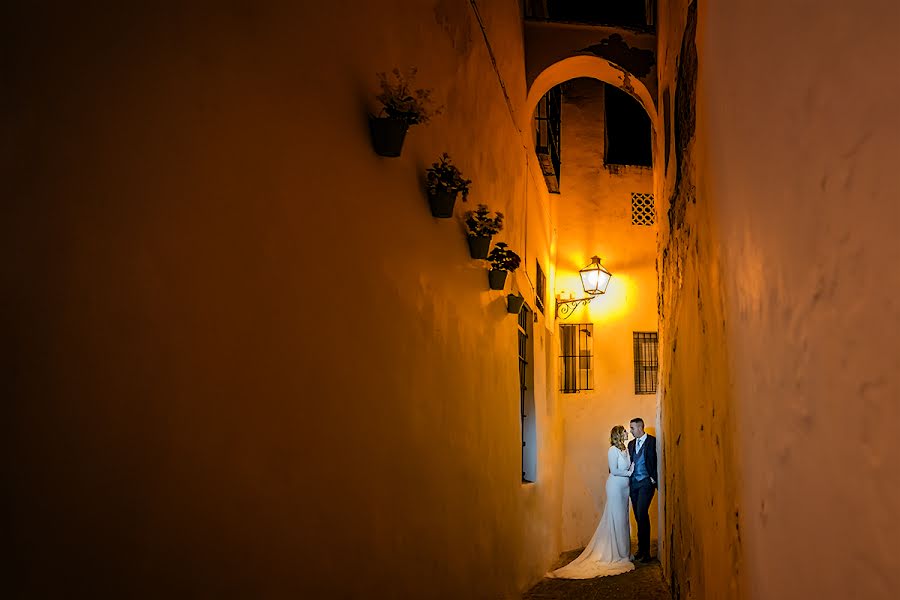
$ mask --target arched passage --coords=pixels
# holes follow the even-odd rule
[[[583,193],[588,185],[570,186],[558,205],[558,238],[553,268],[554,288],[580,291],[576,270],[587,262],[591,252],[606,254],[616,275],[608,294],[569,321],[559,320],[560,326],[571,327],[570,323],[590,324],[597,340],[586,352],[595,358],[593,370],[599,374],[597,384],[561,401],[568,422],[565,446],[567,465],[564,469],[562,539],[566,549],[582,545],[590,535],[605,501],[601,482],[606,474],[603,450],[605,434],[614,423],[628,426],[628,418],[644,417],[651,433],[661,438],[657,416],[658,396],[654,392],[634,389],[633,395],[622,383],[623,376],[635,369],[631,343],[652,333],[655,346],[658,333],[656,315],[657,279],[654,261],[658,251],[650,230],[628,231],[633,222],[621,223],[628,209],[617,208],[614,215],[607,202],[628,202],[627,190],[633,192],[653,192],[658,199],[662,171],[659,118],[655,98],[640,79],[609,60],[594,56],[574,56],[559,61],[544,69],[534,80],[528,91],[520,125],[522,131],[532,132],[532,119],[539,102],[553,87],[570,80],[588,78],[608,84],[628,93],[643,107],[649,117],[653,140],[653,171],[638,177],[634,171],[600,170],[601,183],[589,194]],[[654,522],[654,536],[664,529],[659,508],[665,503],[660,492],[651,518]],[[525,145],[529,158],[535,156],[535,139],[528,134]],[[576,124],[592,127],[576,109]],[[581,229],[603,230],[602,234],[584,233]],[[648,400],[631,403],[638,394],[654,394],[639,396]],[[537,169],[536,178],[541,178],[537,161],[528,161]],[[608,188],[604,184],[618,178],[618,183]],[[598,194],[607,197],[601,202],[596,202]]]
[[[521,116],[520,131],[529,131],[534,110],[542,97],[553,87],[571,79],[586,77],[596,79],[615,86],[631,94],[649,114],[654,135],[657,130],[658,118],[655,101],[644,83],[621,67],[605,59],[594,56],[574,56],[555,63],[541,72],[535,79],[529,89],[526,99],[525,110]],[[526,145],[529,152],[534,153],[534,141],[530,136],[526,136]],[[658,164],[657,159],[657,144],[654,143],[654,164]]]

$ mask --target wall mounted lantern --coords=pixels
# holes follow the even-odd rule
[[[584,291],[592,296],[600,295],[605,293],[611,277],[611,273],[607,269],[602,266],[600,257],[593,256],[590,264],[579,271],[582,281]]]
[[[601,258],[593,256],[590,264],[579,271],[584,291],[588,296],[583,298],[557,299],[556,303],[557,315],[563,318],[567,318],[580,306],[585,306],[598,296],[605,293],[612,275],[601,263]]]

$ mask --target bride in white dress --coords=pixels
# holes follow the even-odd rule
[[[548,578],[584,579],[625,573],[635,568],[630,556],[630,523],[628,511],[629,493],[629,480],[633,467],[625,443],[628,434],[623,426],[617,425],[611,429],[608,459],[610,474],[606,482],[606,503],[601,520],[592,538],[583,551],[575,560],[561,568],[547,574]]]

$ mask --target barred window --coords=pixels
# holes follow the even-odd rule
[[[593,390],[592,347],[593,324],[560,324],[560,344],[561,350],[560,363],[560,390],[564,393],[575,393],[582,390]]]
[[[633,332],[634,356],[634,374],[635,394],[655,394],[657,389],[658,357],[658,332]]]
[[[536,296],[535,303],[538,310],[544,315],[544,299],[546,291],[546,279],[538,261],[536,259],[536,277],[535,288]]]

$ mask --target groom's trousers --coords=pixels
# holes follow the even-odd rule
[[[632,481],[630,485],[630,496],[633,510],[637,525],[638,550],[637,556],[649,556],[650,550],[650,523],[649,510],[652,499],[655,492],[655,487],[649,477],[638,482]]]

